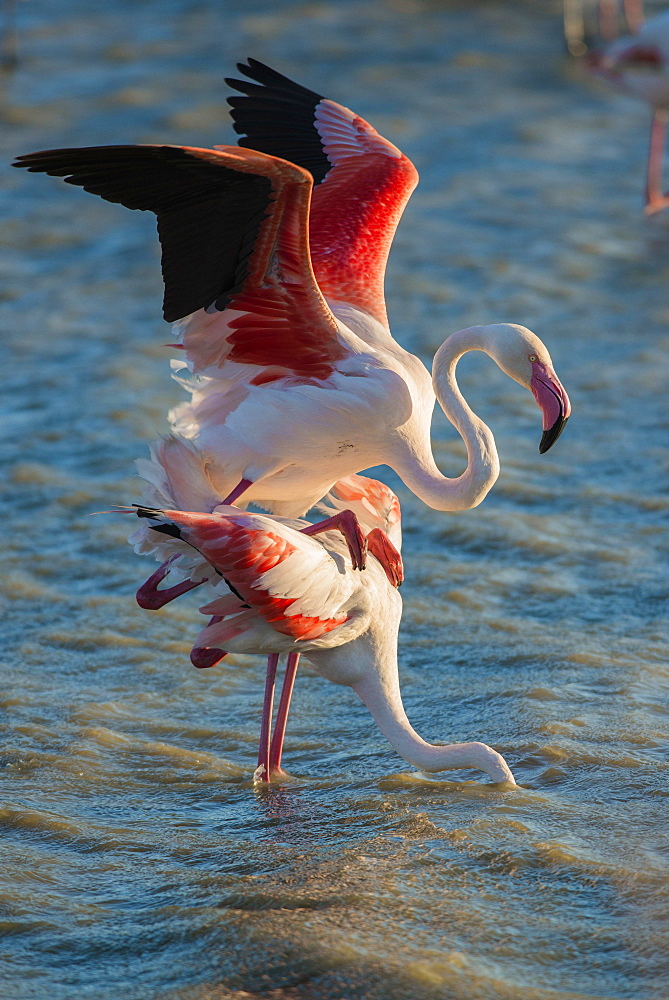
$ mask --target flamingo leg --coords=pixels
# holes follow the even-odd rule
[[[400,553],[382,529],[374,528],[368,533],[367,538],[368,551],[377,558],[383,567],[392,586],[399,587],[404,579],[403,561]]]
[[[667,121],[667,113],[663,111],[655,111],[652,121],[648,163],[645,214],[653,214],[669,205],[669,195],[663,194],[662,180]]]
[[[609,42],[615,39],[618,35],[618,19],[619,13],[618,4],[618,0],[599,0],[599,34],[605,41]]]
[[[347,543],[353,568],[362,570],[366,567],[365,559],[367,548],[367,541],[361,529],[357,518],[353,511],[347,509],[338,513],[333,516],[314,525],[301,529],[302,533],[312,536],[329,530],[336,529],[341,531]]]
[[[136,600],[140,607],[149,610],[156,610],[161,608],[183,594],[188,592],[203,584],[205,580],[196,581],[186,580],[169,588],[158,590],[158,584],[168,575],[170,566],[178,556],[178,555],[169,558],[156,570],[136,592]]]
[[[623,0],[623,11],[627,29],[630,34],[636,34],[640,29],[644,21],[643,0]]]
[[[285,773],[281,767],[281,760],[288,714],[298,666],[301,653],[291,651],[288,655],[286,670],[284,677],[274,731],[271,741],[269,757],[269,772],[272,778],[281,776]]]
[[[272,654],[268,657],[266,677],[259,746],[258,765],[254,775],[254,782],[268,782],[270,778],[270,744],[273,701],[277,667],[279,659],[279,654]]]
[[[577,57],[583,56],[587,50],[585,39],[586,34],[583,7],[583,0],[564,0],[563,12],[564,20],[564,33],[568,50],[571,55]]]
[[[240,496],[253,484],[251,480],[243,478],[226,498],[221,501],[221,504],[230,505]]]

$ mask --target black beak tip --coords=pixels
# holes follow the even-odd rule
[[[562,432],[566,424],[568,419],[561,415],[556,421],[552,427],[544,431],[539,446],[539,453],[544,454],[550,449],[557,440]]]

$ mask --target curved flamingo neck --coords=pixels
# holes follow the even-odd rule
[[[486,327],[474,327],[452,334],[436,352],[433,365],[433,385],[437,399],[445,414],[458,431],[467,448],[468,464],[464,473],[457,478],[448,478],[441,473],[434,460],[429,439],[414,442],[414,462],[401,470],[400,474],[407,486],[429,506],[438,510],[460,510],[472,508],[480,504],[498,478],[500,469],[498,455],[493,435],[490,429],[470,408],[459,389],[455,374],[458,360],[468,351],[480,350],[492,356]]]
[[[427,743],[415,732],[406,715],[401,698],[396,665],[386,672],[367,672],[352,686],[368,708],[383,735],[400,756],[421,770],[431,772],[468,767],[482,770],[495,782],[507,781],[516,784],[513,774],[502,756],[486,744],[475,742],[437,746]]]

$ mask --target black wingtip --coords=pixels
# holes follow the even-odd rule
[[[241,137],[239,145],[285,159],[297,164],[310,172],[316,185],[324,180],[332,166],[324,150],[320,134],[315,126],[315,112],[323,96],[299,84],[256,59],[249,57],[246,63],[237,63],[237,69],[246,79],[226,78],[226,83],[241,94],[228,97],[234,129]]]
[[[137,517],[148,518],[155,518],[162,515],[162,510],[157,508],[151,508],[138,504],[134,504],[132,505],[135,509]]]
[[[179,539],[183,538],[182,537],[181,531],[177,525],[166,523],[155,525],[150,525],[151,530]]]
[[[280,92],[285,98],[289,95],[294,99],[316,104],[324,99],[322,95],[302,85],[259,60],[248,57],[245,64],[241,62],[236,64],[236,69],[244,76],[265,88]],[[225,82],[236,89],[241,89],[236,85],[240,83],[245,86],[243,81],[226,78]]]
[[[150,524],[151,530],[179,539],[182,538],[181,530],[177,525],[170,523]],[[137,504],[132,504],[136,511],[137,516],[141,518],[155,519],[164,516],[164,512],[160,509],[152,508]]]

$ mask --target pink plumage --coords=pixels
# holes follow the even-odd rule
[[[421,499],[438,510],[462,510],[479,504],[499,475],[493,436],[465,405],[454,378],[457,361],[468,350],[483,350],[517,382],[531,389],[531,354],[543,364],[551,390],[536,397],[540,406],[551,403],[552,426],[543,428],[542,452],[557,440],[571,409],[543,342],[522,327],[506,324],[459,331],[442,345],[430,375],[420,360],[403,349],[390,336],[383,297],[383,282],[389,249],[402,213],[418,178],[414,167],[403,153],[354,112],[307,89],[254,60],[238,68],[249,80],[229,81],[243,94],[230,99],[241,145],[206,148],[147,145],[54,150],[20,156],[16,165],[62,177],[106,199],[156,213],[163,254],[166,319],[180,319],[176,331],[185,358],[175,364],[175,375],[192,397],[169,415],[174,435],[193,444],[220,503],[241,498],[282,516],[301,516],[341,479],[375,465],[388,464]],[[434,461],[429,430],[436,398],[467,444],[468,468],[457,478],[444,477]]]

